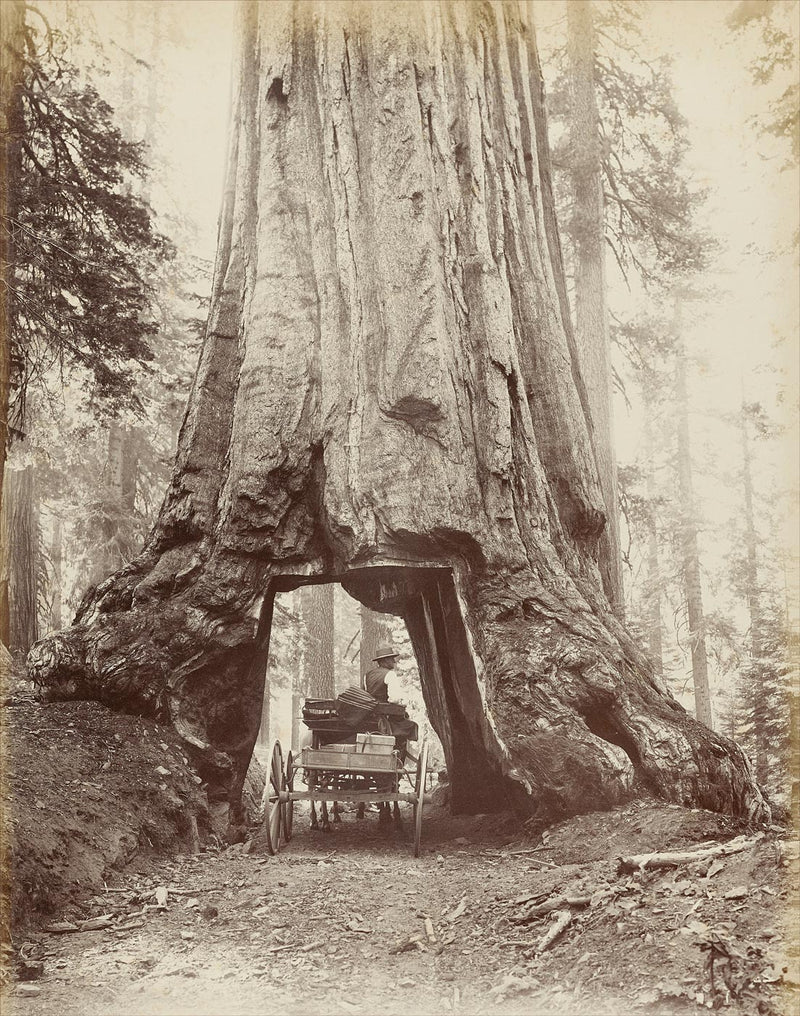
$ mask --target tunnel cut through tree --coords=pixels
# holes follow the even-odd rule
[[[411,634],[428,711],[445,749],[455,808],[480,810],[509,804],[542,820],[614,803],[640,786],[673,800],[761,819],[769,812],[739,748],[689,717],[654,678],[643,654],[610,609],[602,584],[605,518],[587,401],[571,333],[551,189],[540,70],[524,4],[447,2],[413,6],[327,3],[247,4],[240,9],[239,65],[211,312],[172,480],[156,526],[139,558],[87,594],[72,627],[40,643],[30,657],[37,682],[171,721],[193,751],[215,798],[227,798],[238,819],[240,788],[257,733],[274,594],[303,582],[339,582],[368,608],[402,614]]]

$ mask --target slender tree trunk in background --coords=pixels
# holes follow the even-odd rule
[[[35,486],[35,469],[31,464],[23,468],[10,470],[8,476],[9,484],[7,494],[9,500],[10,542],[9,594],[10,608],[10,650],[26,654],[38,637],[38,611],[37,592],[39,559],[38,536],[38,511]]]
[[[126,515],[132,517],[136,509],[136,499],[138,484],[139,462],[139,445],[141,438],[141,428],[125,426],[122,430],[121,468],[120,483],[120,501]]]
[[[729,709],[725,719],[725,723],[720,725],[727,737],[736,740],[739,738],[740,714],[740,705],[735,682],[734,681],[730,691],[729,704]]]
[[[656,494],[653,431],[650,409],[646,397],[643,401],[645,417],[645,456],[647,464],[647,489],[649,508],[647,554],[648,620],[648,650],[656,675],[663,680],[663,622],[661,610],[662,590],[662,578],[660,568],[658,531],[655,508]]]
[[[135,561],[86,597],[72,627],[39,643],[29,658],[32,679],[63,694],[80,694],[174,723],[207,781],[211,801],[226,800],[238,816],[242,783],[257,734],[274,595],[316,581],[336,581],[368,608],[403,617],[412,640],[428,715],[444,747],[456,811],[514,808],[544,824],[566,814],[610,806],[641,787],[670,799],[761,819],[770,813],[739,748],[691,718],[658,683],[646,658],[609,606],[600,572],[606,518],[583,383],[565,308],[565,285],[554,221],[540,72],[532,30],[521,5],[509,3],[336,4],[309,2],[240,5],[239,67],[211,311],[171,484],[149,542]]]
[[[744,501],[745,592],[750,622],[750,654],[753,664],[752,679],[759,684],[753,691],[753,714],[756,758],[755,763],[757,780],[764,787],[768,783],[769,756],[765,736],[766,692],[763,686],[763,618],[758,569],[757,542],[753,502],[753,487],[750,442],[747,425],[747,409],[743,402],[740,414],[740,431],[742,450],[742,478]]]
[[[63,530],[61,517],[53,516],[50,556],[52,573],[52,597],[49,622],[51,631],[57,631],[61,629],[63,622],[62,612],[63,590],[62,564],[63,546]]]
[[[100,583],[124,563],[119,544],[124,466],[124,430],[116,419],[109,421],[107,437],[107,454],[105,468],[103,472],[99,504],[99,517],[100,539],[92,564],[90,582],[95,585]]]
[[[101,500],[101,550],[95,561],[91,576],[92,583],[97,584],[126,563],[130,548],[125,517],[132,514],[135,506],[138,465],[138,445],[135,430],[114,417],[108,422],[107,461],[104,473]],[[135,140],[136,128],[135,122],[136,100],[135,95],[133,57],[127,55],[122,64],[120,115],[120,129],[127,140]],[[129,0],[125,4],[125,45],[135,52],[135,40],[137,21],[133,3]],[[129,181],[125,186],[129,193],[132,188]]]
[[[359,654],[361,681],[363,687],[365,674],[374,664],[375,651],[380,644],[392,643],[392,629],[391,624],[387,616],[373,611],[363,605],[360,612],[361,620],[361,637]]]
[[[271,746],[270,733],[271,707],[271,695],[268,679],[265,683],[265,690],[262,702],[260,726],[259,731],[259,743],[266,746]]]
[[[306,652],[305,671],[310,696],[322,699],[335,699],[336,693],[334,634],[334,589],[332,584],[307,586],[301,590],[301,615],[309,635],[309,644]]]
[[[306,644],[304,639],[298,639],[298,646],[293,660],[292,681],[292,725],[291,742],[293,752],[300,751],[300,741],[305,729],[301,728],[303,703],[309,694],[306,670]],[[301,598],[302,590],[296,590],[293,594],[293,612],[297,615],[301,615]]]
[[[306,696],[300,689],[300,675],[295,668],[293,672],[292,706],[291,727],[291,750],[295,753],[299,751],[301,732],[302,710],[304,700]],[[295,667],[299,667],[299,660]]]
[[[709,685],[698,539],[694,498],[689,423],[689,408],[686,369],[686,356],[682,334],[681,298],[676,298],[675,307],[676,358],[676,395],[678,418],[677,446],[678,474],[681,514],[682,580],[687,611],[696,715],[698,720],[713,730],[713,720]]]
[[[5,495],[5,468],[9,439],[10,350],[14,281],[16,222],[21,161],[21,140],[24,133],[22,95],[23,61],[25,4],[19,0],[6,0],[0,16],[0,164],[3,168],[0,174],[0,328],[0,513]],[[8,647],[10,635],[8,576],[9,542],[0,539],[0,640]]]
[[[571,209],[569,228],[574,250],[574,288],[575,335],[592,418],[594,445],[607,519],[603,536],[610,546],[603,573],[605,589],[614,609],[622,613],[624,601],[621,572],[616,456],[613,435],[611,367],[605,260],[604,199],[600,122],[596,97],[594,67],[596,44],[592,3],[588,0],[570,0],[567,7],[571,124],[569,146],[569,170]]]

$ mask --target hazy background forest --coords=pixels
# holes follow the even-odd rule
[[[746,746],[762,783],[779,794],[789,745],[789,696],[798,679],[798,240],[798,4],[789,1],[629,3],[601,0],[590,6],[535,0],[563,247],[578,335],[608,336],[614,389],[613,421],[608,421],[609,462],[617,461],[624,610],[663,679],[687,708]],[[12,442],[6,469],[3,542],[10,547],[5,641],[20,658],[40,636],[68,624],[88,585],[101,582],[135,555],[158,515],[200,346],[211,277],[225,157],[234,4],[58,1],[26,7],[23,109],[27,138],[21,160],[21,202],[11,215],[17,239],[12,347]],[[372,615],[337,587],[322,585],[278,597],[263,734],[296,744],[300,698],[326,697],[358,680],[378,642],[391,639],[401,652],[396,693],[420,722],[425,717],[411,648],[402,621]]]

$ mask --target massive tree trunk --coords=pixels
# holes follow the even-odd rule
[[[677,463],[681,521],[682,582],[687,613],[696,716],[699,721],[712,728],[713,719],[709,683],[697,526],[694,498],[689,421],[689,407],[686,371],[686,354],[682,331],[681,301],[679,296],[675,304],[676,364],[676,398],[678,418],[677,433]]]
[[[226,795],[235,810],[258,727],[274,594],[306,583],[336,580],[370,609],[403,615],[413,641],[429,716],[445,748],[455,808],[484,810],[509,804],[542,820],[612,804],[639,785],[671,799],[760,818],[768,812],[740,749],[695,721],[656,684],[646,660],[608,606],[597,565],[605,514],[580,372],[565,312],[563,275],[553,217],[540,76],[533,39],[516,3],[441,3],[413,6],[307,2],[242,5],[239,73],[211,312],[174,473],[157,525],[140,557],[87,596],[72,628],[41,642],[30,658],[35,680],[169,720],[193,748],[214,796]]]
[[[570,108],[569,155],[570,222],[569,229],[573,245],[575,330],[580,366],[587,389],[593,440],[607,520],[601,539],[607,544],[599,561],[605,590],[614,608],[622,613],[624,599],[622,586],[619,532],[616,455],[613,438],[610,343],[607,301],[604,182],[603,178],[600,122],[595,89],[595,62],[596,40],[591,0],[572,0],[567,6],[568,38],[567,44]]]

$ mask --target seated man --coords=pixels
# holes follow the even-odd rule
[[[386,682],[386,677],[395,667],[395,660],[399,657],[391,645],[386,644],[379,646],[373,659],[374,666],[369,669],[365,676],[365,688],[378,702],[389,702],[389,694]]]

